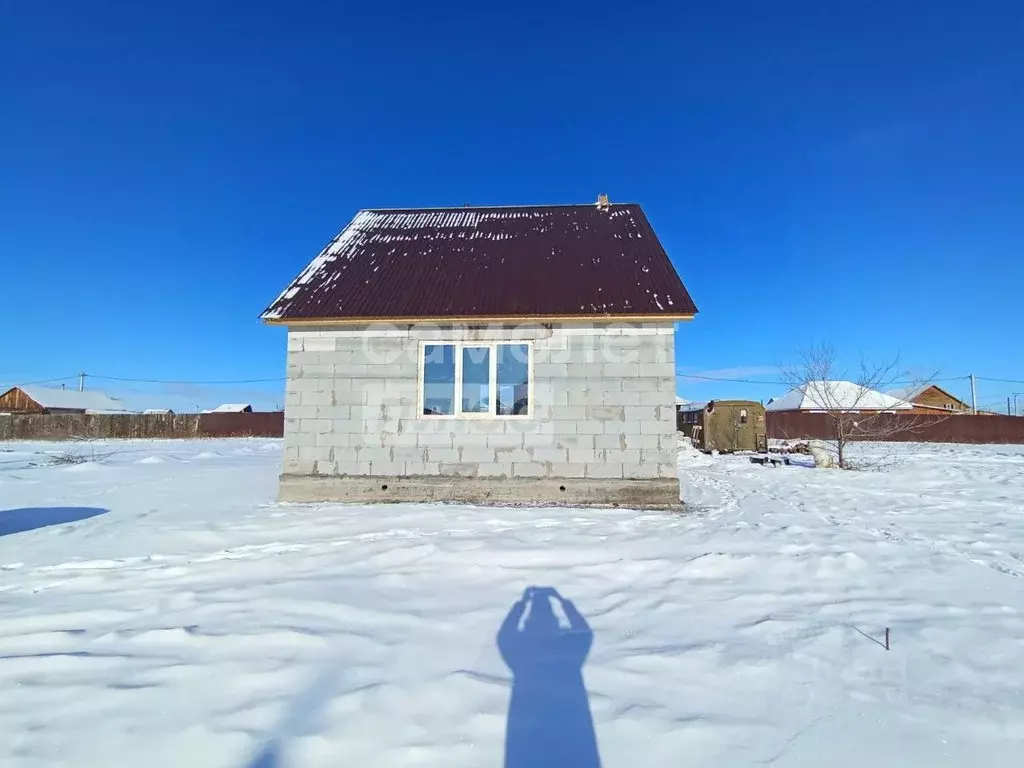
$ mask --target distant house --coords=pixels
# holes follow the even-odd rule
[[[203,411],[203,413],[253,413],[253,408],[251,404],[223,404],[212,409]]]
[[[850,381],[813,381],[792,390],[781,398],[770,400],[765,408],[768,412],[791,411],[819,412],[834,411],[873,413],[882,412],[909,411],[913,409],[913,405],[905,400],[874,390],[862,387]]]
[[[611,203],[602,195],[597,204],[361,211],[262,313],[263,321],[288,328],[284,456],[280,498],[290,501],[447,501],[678,506],[674,323],[694,317],[695,306],[640,206]]]
[[[73,389],[50,388],[33,385],[24,385],[9,389],[0,396],[0,413],[75,414],[120,414],[133,412],[119,400],[99,391],[80,391]]]
[[[912,403],[916,411],[931,413],[952,413],[957,414],[970,413],[972,410],[970,405],[935,384],[923,384],[894,390],[890,390],[888,394],[899,399]]]
[[[143,415],[174,415],[174,411],[170,409],[151,408],[143,411]]]

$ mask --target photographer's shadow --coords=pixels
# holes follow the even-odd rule
[[[594,727],[581,670],[592,645],[593,634],[586,621],[571,602],[563,598],[552,588],[533,587],[526,590],[523,597],[512,606],[498,633],[497,644],[502,657],[514,676],[506,730],[505,768],[599,768],[600,762]],[[558,600],[569,624],[568,628],[562,627],[552,607],[551,599]]]

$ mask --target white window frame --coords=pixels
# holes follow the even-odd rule
[[[487,342],[430,340],[421,341],[418,356],[417,419],[433,420],[473,419],[526,421],[534,418],[535,409],[534,398],[534,353],[533,342],[526,340],[485,341]],[[527,415],[497,414],[497,348],[501,346],[523,346],[527,347],[528,397],[528,411]],[[452,346],[455,350],[455,372],[453,414],[424,414],[425,383],[424,385],[426,346]],[[463,349],[489,349],[488,412],[462,412],[463,388]]]

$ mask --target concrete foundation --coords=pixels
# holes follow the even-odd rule
[[[491,478],[444,476],[327,476],[283,474],[280,479],[280,500],[287,502],[336,502],[357,504],[376,503],[404,503],[430,501],[481,504],[527,504],[573,506],[599,506],[656,509],[672,509],[681,507],[678,479],[674,478],[629,479],[529,478]]]

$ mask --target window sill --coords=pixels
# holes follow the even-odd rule
[[[444,421],[457,420],[461,420],[476,421],[481,420],[502,421],[506,420],[519,421],[528,421],[533,419],[533,415],[495,415],[484,413],[478,414],[464,413],[462,414],[422,414],[417,418],[425,420],[440,420]]]

